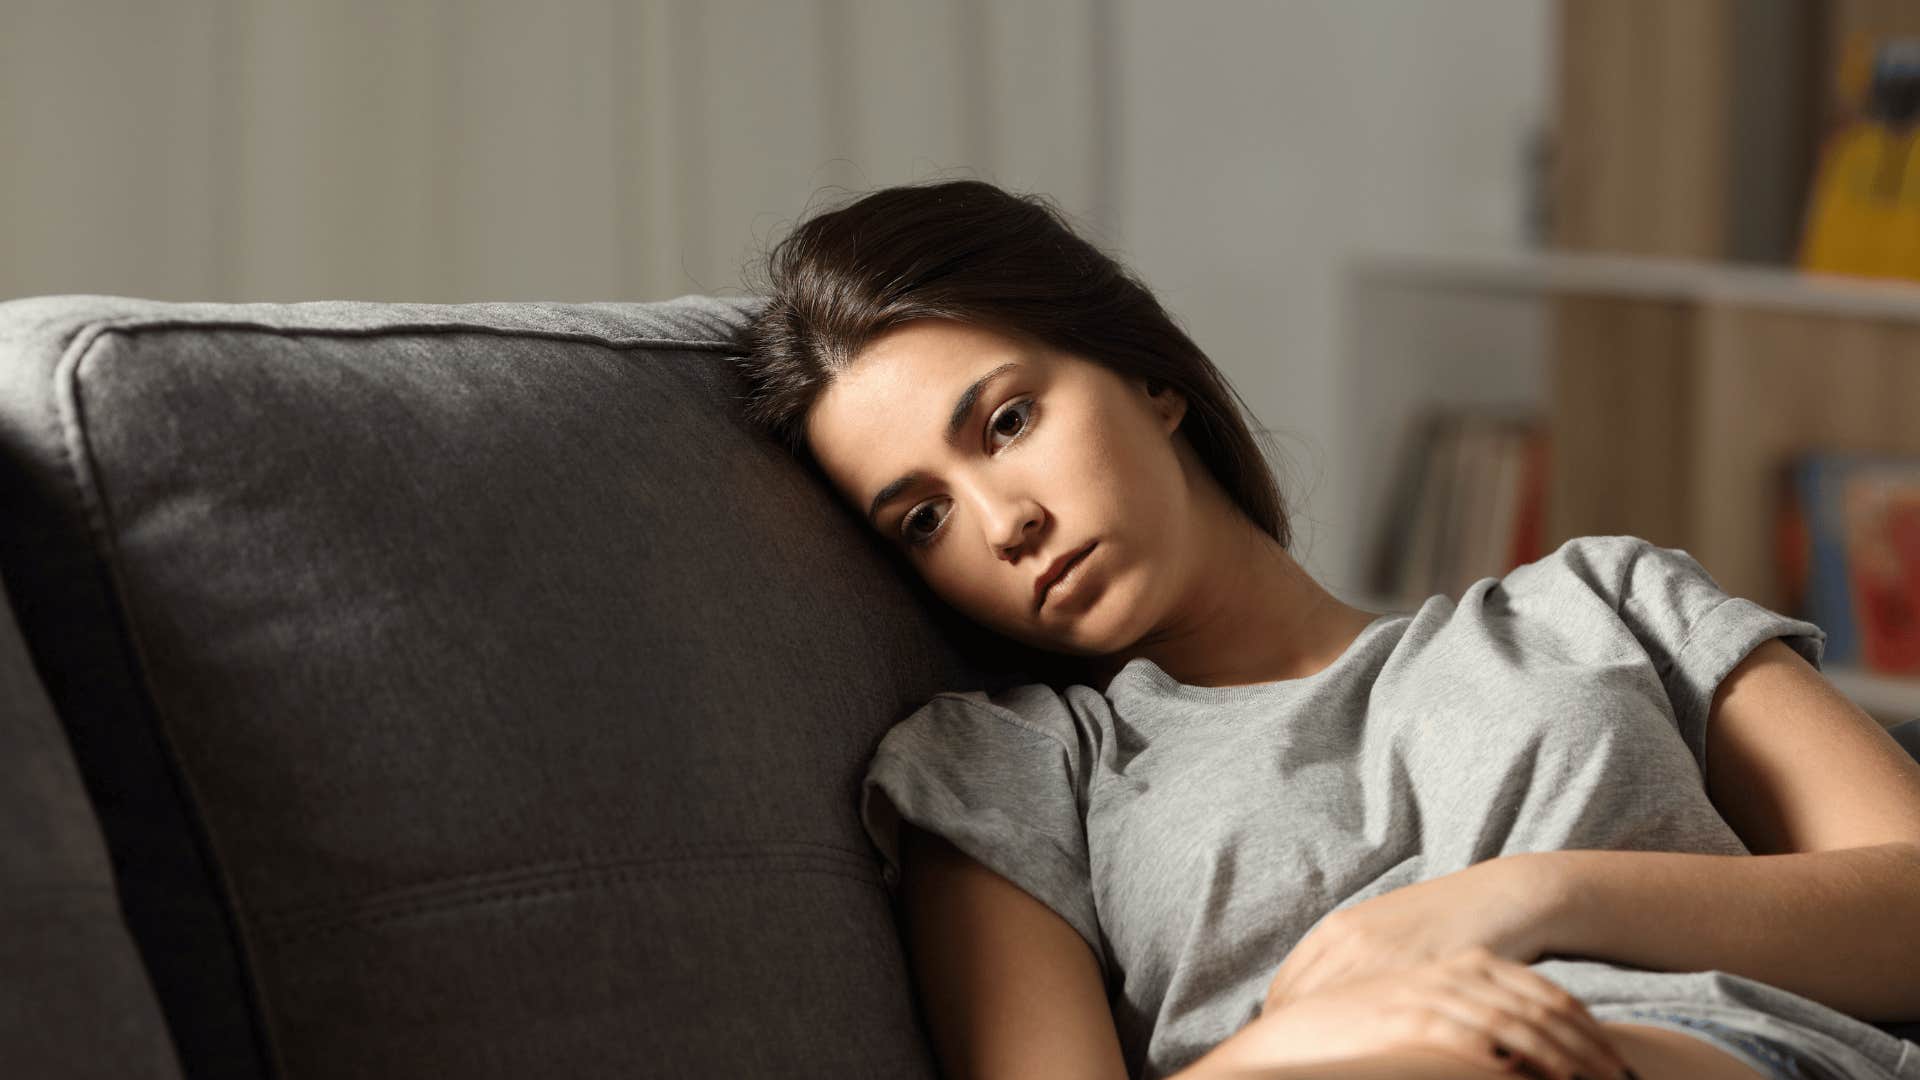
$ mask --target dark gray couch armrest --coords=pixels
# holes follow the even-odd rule
[[[146,971],[122,917],[104,841],[63,732],[32,665],[0,581],[0,987],[0,1059],[11,1076],[180,1078],[176,1056]]]

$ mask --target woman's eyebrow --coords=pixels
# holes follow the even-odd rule
[[[957,399],[946,426],[945,439],[949,446],[957,447],[962,429],[988,384],[1001,375],[1019,369],[1021,364],[1009,361],[993,368],[967,386]],[[915,471],[886,484],[874,497],[870,504],[868,517],[873,522],[881,508],[923,477]]]

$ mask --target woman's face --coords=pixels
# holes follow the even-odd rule
[[[1190,479],[1197,462],[1178,429],[1186,402],[1171,388],[1150,396],[1145,382],[1025,339],[950,320],[922,319],[896,326],[869,344],[817,400],[806,422],[808,444],[832,483],[907,558],[937,595],[974,621],[1034,647],[1083,655],[1111,654],[1146,636],[1185,590],[1184,572],[1195,549]],[[1035,583],[1057,561],[1091,546],[1040,604]]]

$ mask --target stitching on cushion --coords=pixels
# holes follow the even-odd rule
[[[575,894],[584,890],[686,878],[737,875],[757,876],[769,871],[819,874],[854,881],[885,893],[878,872],[870,866],[858,874],[836,860],[808,865],[781,865],[759,862],[745,866],[714,865],[665,869],[650,864],[606,867],[584,867],[553,874],[554,883],[539,887],[496,887],[468,890],[459,894],[367,913],[365,909],[335,912],[331,918],[306,920],[292,925],[262,928],[262,942],[278,946],[429,915]]]
[[[260,908],[255,916],[262,922],[294,922],[353,907],[431,899],[435,894],[461,891],[482,883],[501,887],[543,877],[572,872],[583,866],[617,866],[690,860],[762,857],[810,858],[837,861],[868,869],[873,861],[867,854],[834,844],[797,840],[739,845],[682,843],[655,845],[647,849],[604,853],[588,849],[586,859],[560,860],[551,859],[507,865],[488,870],[430,877],[367,893],[341,894],[323,899]],[[818,850],[783,850],[794,848]]]
[[[670,348],[694,350],[739,350],[742,343],[729,340],[661,338],[611,338],[583,331],[566,331],[500,327],[481,323],[396,323],[370,327],[288,327],[243,320],[200,321],[183,319],[154,320],[144,316],[133,316],[123,320],[102,320],[88,325],[83,332],[137,334],[142,331],[191,330],[243,330],[284,336],[371,337],[412,334],[449,333],[478,333],[507,337],[523,337],[577,341],[622,349]]]
[[[126,661],[131,664],[130,683],[139,693],[148,728],[160,748],[175,797],[182,802],[192,845],[216,886],[213,899],[234,954],[243,998],[241,1009],[250,1022],[252,1041],[260,1054],[280,1072],[286,1071],[279,1044],[261,1007],[261,977],[244,922],[237,911],[235,883],[218,855],[211,824],[199,810],[203,803],[185,770],[156,700],[121,572],[111,524],[88,438],[81,389],[82,368],[113,327],[95,323],[77,333],[51,371],[57,440],[66,473],[73,483],[111,599]]]

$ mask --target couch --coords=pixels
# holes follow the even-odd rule
[[[877,859],[857,819],[858,784],[882,732],[939,688],[1023,679],[1020,657],[945,615],[813,473],[741,423],[731,356],[756,300],[693,296],[660,303],[167,303],[111,296],[41,296],[0,302],[0,711],[0,906],[0,1075],[31,1077],[935,1076]]]
[[[0,1072],[25,1077],[936,1076],[877,856],[857,821],[858,784],[881,733],[938,689],[1054,679],[1042,660],[979,634],[938,605],[815,472],[742,424],[733,356],[756,299],[692,296],[656,303],[179,303],[72,294],[0,302],[0,1039]]]

